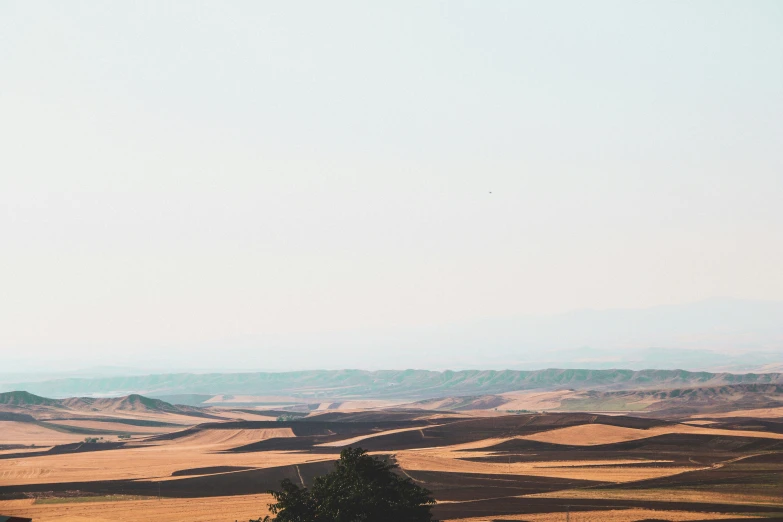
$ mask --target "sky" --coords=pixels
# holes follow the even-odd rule
[[[0,1],[0,346],[6,370],[157,361],[179,367],[300,368],[329,364],[354,367],[403,364],[376,343],[383,332],[409,332],[519,317],[555,316],[577,310],[632,309],[682,305],[718,297],[783,301],[783,4],[776,1],[420,2],[60,2]],[[456,360],[495,349],[491,342],[442,350]],[[409,337],[407,357],[431,350],[428,338]],[[422,366],[448,366],[450,361],[428,359]]]

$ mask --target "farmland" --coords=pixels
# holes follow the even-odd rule
[[[331,469],[342,448],[356,445],[399,464],[399,472],[432,492],[437,502],[434,512],[438,520],[469,521],[589,521],[774,519],[783,515],[783,420],[768,413],[764,418],[704,414],[692,419],[576,412],[501,413],[492,409],[451,411],[422,408],[327,409],[281,416],[280,412],[251,409],[181,407],[136,397],[83,404],[76,401],[46,402],[22,395],[6,400],[0,435],[0,512],[47,522],[181,520],[247,520],[265,515],[272,497],[266,494],[285,478],[305,485]],[[529,398],[541,404],[572,395],[561,393]]]

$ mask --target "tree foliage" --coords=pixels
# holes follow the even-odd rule
[[[281,491],[270,491],[278,502],[269,506],[277,522],[434,522],[430,510],[434,502],[429,491],[413,483],[410,479],[402,477],[393,471],[397,466],[386,461],[373,458],[360,448],[349,448],[342,451],[334,471],[315,479],[311,488],[300,487],[287,479],[281,482]]]

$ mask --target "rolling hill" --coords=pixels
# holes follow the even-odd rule
[[[783,407],[783,384],[737,384],[729,385],[647,390],[602,391],[598,390],[566,390],[551,393],[519,392],[500,395],[456,396],[423,400],[404,405],[409,408],[462,411],[495,409],[501,411],[549,411],[632,412],[667,417],[685,417],[696,414],[721,413],[744,410],[753,410]]]
[[[64,407],[62,401],[47,398],[35,395],[26,391],[11,391],[13,392],[0,393],[0,406],[25,408],[27,407],[38,406],[60,408]]]
[[[681,388],[653,391],[613,392],[587,392],[585,399],[565,399],[560,410],[585,409],[625,409],[618,406],[622,403],[627,408],[636,404],[644,406],[643,411],[660,415],[673,416],[712,413],[720,413],[732,411],[783,407],[783,384],[738,384],[711,387]]]
[[[64,413],[69,412],[85,412],[102,414],[126,412],[131,413],[163,413],[202,417],[210,416],[206,412],[199,408],[189,406],[173,405],[158,399],[150,398],[135,394],[114,398],[73,397],[62,399],[52,399],[40,396],[24,391],[0,393],[0,412],[20,414],[25,414],[32,412]]]

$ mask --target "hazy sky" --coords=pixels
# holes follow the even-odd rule
[[[779,300],[783,295],[783,8],[781,1],[451,2],[50,2],[1,0],[0,5],[0,349],[7,361],[74,358],[82,366],[120,345],[141,359],[158,355],[168,346],[264,336],[312,336],[471,322],[488,318],[560,313],[581,308],[631,308],[683,303],[719,296]],[[335,357],[361,366],[372,362],[372,347],[335,349]],[[282,355],[260,341],[251,349],[279,360]],[[285,364],[306,367],[309,345]],[[225,364],[242,367],[241,357]]]

